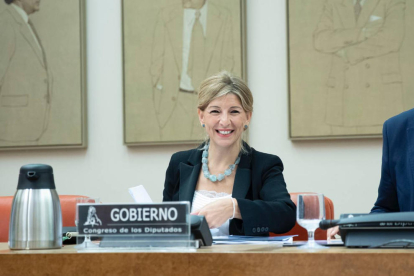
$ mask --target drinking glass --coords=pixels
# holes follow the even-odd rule
[[[320,245],[315,242],[314,235],[315,231],[319,226],[320,221],[325,219],[325,213],[324,194],[299,194],[297,200],[297,221],[300,226],[304,228],[308,231],[308,242],[304,245],[300,246],[300,248],[327,248]]]
[[[100,198],[96,197],[80,197],[76,198],[76,210],[75,225],[78,226],[78,221],[79,217],[78,210],[78,204],[85,204],[83,203],[92,204],[100,203]],[[99,247],[100,246],[96,244],[91,241],[90,235],[85,235],[83,243],[75,246],[76,249],[89,248],[95,247]]]

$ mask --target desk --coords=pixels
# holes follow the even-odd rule
[[[79,253],[70,245],[58,250],[36,250],[10,251],[5,243],[0,243],[0,275],[129,275],[195,275],[199,276],[226,275],[292,275],[296,276],[309,275],[362,275],[366,276],[397,275],[414,275],[414,249],[350,249],[342,247],[334,247],[313,252],[292,247],[288,248],[276,248],[271,245],[218,245],[198,250],[194,253]]]

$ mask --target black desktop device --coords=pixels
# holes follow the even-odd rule
[[[343,216],[338,220],[325,220],[320,222],[320,228],[324,230],[338,225],[340,233],[345,246],[349,247],[364,248],[414,248],[414,212],[399,212],[397,213],[391,213],[363,214]]]
[[[210,246],[212,245],[213,239],[208,225],[206,220],[204,216],[192,215],[190,215],[191,225],[191,238],[194,240],[199,240],[200,246]]]

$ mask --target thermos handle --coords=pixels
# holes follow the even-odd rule
[[[37,171],[28,171],[26,175],[26,178],[30,180],[36,180],[40,177],[39,176],[36,172]]]

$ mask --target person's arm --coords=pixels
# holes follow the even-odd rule
[[[263,231],[257,234],[257,228],[261,229],[264,228],[265,232],[284,233],[290,230],[295,225],[296,217],[296,205],[291,201],[283,176],[283,164],[279,157],[275,156],[270,156],[267,161],[261,175],[262,185],[258,200],[252,200],[241,198],[236,198],[243,222],[243,227],[245,235],[253,235],[264,234]]]
[[[238,205],[237,200],[233,198],[227,198],[223,199],[217,200],[190,214],[205,216],[208,223],[210,229],[217,228],[224,224],[227,220],[235,218],[242,219]],[[234,213],[234,218],[233,216]]]
[[[405,0],[394,0],[389,2],[388,6],[386,8],[386,13],[385,18],[377,18],[377,20],[367,23],[366,27],[363,30],[362,35],[365,36],[363,41],[360,43],[349,47],[345,49],[345,55],[347,59],[351,64],[355,64],[367,59],[376,57],[399,51],[403,41],[405,33],[405,21],[404,17],[405,5]]]
[[[381,177],[380,184],[378,190],[378,197],[370,213],[396,212],[400,211],[399,210],[398,199],[396,191],[396,182],[394,177],[392,176],[389,162],[390,158],[389,156],[390,154],[388,134],[388,121],[385,121],[383,128],[383,147],[382,162]],[[338,226],[328,229],[327,234],[328,239],[334,238],[335,235],[339,233],[339,227]]]
[[[389,121],[385,121],[383,128],[383,147],[382,162],[381,177],[380,184],[378,190],[378,197],[370,213],[389,212],[399,212],[399,208],[396,187],[396,181],[394,176],[392,175],[390,166],[390,154],[388,126]]]
[[[319,22],[315,31],[314,30],[313,38],[314,46],[316,50],[324,53],[335,53],[349,46],[360,42],[358,39],[361,33],[361,28],[334,28],[334,8],[330,1],[326,1],[323,8],[323,12]]]

